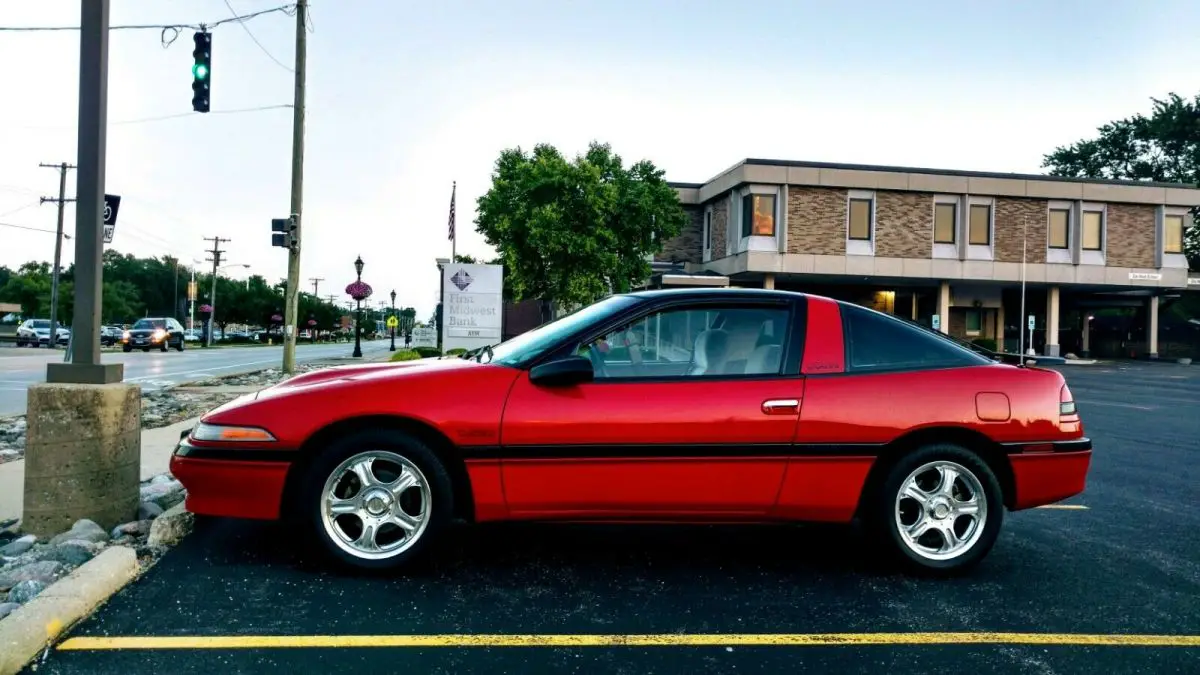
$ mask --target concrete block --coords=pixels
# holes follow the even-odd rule
[[[106,530],[134,519],[138,509],[141,438],[141,391],[138,385],[125,383],[98,385],[48,383],[30,386],[28,394],[28,425],[25,470],[23,530],[48,538],[68,529],[79,519],[91,519]]]

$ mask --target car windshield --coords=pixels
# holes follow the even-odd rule
[[[615,314],[638,301],[630,296],[612,296],[492,347],[491,358],[484,361],[510,366],[538,357],[556,345],[562,339],[589,324]]]
[[[31,327],[35,329],[49,329],[51,323],[47,320],[40,320],[31,322]]]
[[[136,322],[133,327],[135,329],[148,329],[165,328],[165,321],[160,319],[141,319]]]

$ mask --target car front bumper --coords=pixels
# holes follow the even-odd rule
[[[184,438],[177,447],[170,461],[170,472],[187,488],[186,507],[188,511],[200,515],[269,520],[281,517],[283,496],[289,470],[292,466],[291,453],[284,451],[226,450],[194,447]],[[271,458],[269,453],[278,453],[279,459]]]

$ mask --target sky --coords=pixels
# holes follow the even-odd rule
[[[398,303],[428,317],[437,303],[437,258],[450,256],[447,223],[452,182],[457,181],[457,252],[488,257],[492,252],[473,226],[476,199],[488,190],[494,161],[503,149],[549,143],[574,156],[594,140],[610,143],[628,162],[649,158],[675,181],[704,182],[746,157],[1039,173],[1044,153],[1093,134],[1103,123],[1150,109],[1152,98],[1200,91],[1200,44],[1175,28],[1200,23],[1200,4],[1193,0],[1121,1],[953,1],[828,3],[799,0],[704,0],[508,1],[310,0],[302,279],[321,278],[319,293],[344,299],[359,254],[377,301],[395,289]],[[295,19],[277,12],[213,28],[212,114],[191,113],[192,29],[183,29],[165,49],[160,30],[113,30],[110,39],[106,191],[123,196],[113,248],[141,256],[169,255],[205,266],[204,236],[229,238],[222,246],[232,279],[255,273],[276,281],[286,276],[286,251],[270,246],[270,220],[289,214],[292,109],[218,113],[292,103]],[[55,207],[37,200],[57,193],[58,174],[38,163],[76,162],[78,31],[0,33],[0,223],[48,230],[52,233],[0,226],[0,266],[53,258]],[[112,0],[111,24],[204,24],[285,4],[284,0]],[[0,26],[78,26],[80,0],[0,0]],[[74,240],[64,242],[64,266],[72,261]],[[66,233],[74,231],[74,209],[67,205]]]

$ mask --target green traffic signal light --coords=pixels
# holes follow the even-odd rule
[[[192,69],[194,77],[199,80],[203,80],[207,78],[209,70],[207,66],[203,64],[195,64]]]

